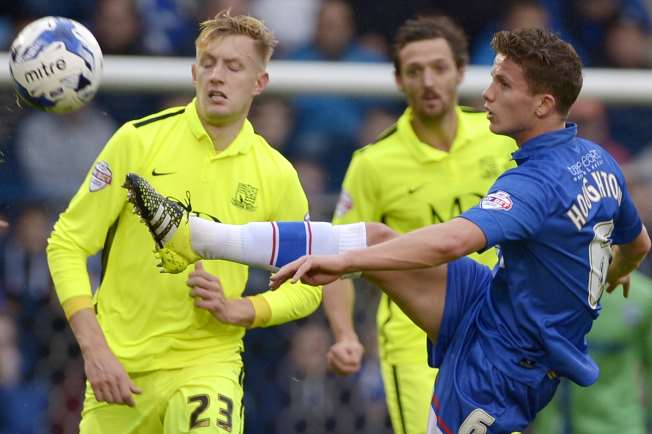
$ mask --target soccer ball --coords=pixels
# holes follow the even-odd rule
[[[23,29],[12,43],[9,64],[14,86],[20,99],[29,105],[44,111],[60,113],[69,112],[79,109],[92,99],[100,84],[103,65],[103,57],[99,44],[88,29],[76,21],[61,17],[44,17],[29,24]]]

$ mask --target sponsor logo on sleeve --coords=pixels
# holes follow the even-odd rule
[[[91,174],[89,189],[90,192],[95,192],[100,190],[104,188],[112,183],[112,172],[108,162],[104,161],[98,161],[95,165]]]
[[[346,214],[353,206],[353,201],[351,196],[343,189],[340,194],[338,202],[335,209],[335,217],[340,217]]]
[[[509,193],[500,190],[489,194],[482,199],[480,205],[481,209],[488,209],[508,211],[512,208],[513,204],[512,200]]]

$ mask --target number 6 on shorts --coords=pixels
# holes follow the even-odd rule
[[[474,409],[467,417],[461,425],[458,431],[458,434],[486,434],[489,426],[493,424],[496,419],[481,409]]]

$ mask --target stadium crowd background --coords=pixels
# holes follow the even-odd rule
[[[250,13],[262,19],[274,30],[280,42],[274,59],[379,62],[390,61],[389,41],[401,21],[419,14],[445,12],[463,25],[470,38],[471,64],[491,63],[490,36],[496,29],[538,25],[554,28],[575,45],[587,67],[648,69],[652,66],[651,21],[652,0],[499,0],[489,1],[403,0],[60,0],[25,0],[0,3],[0,51],[6,51],[20,28],[39,16],[64,15],[86,24],[97,37],[104,54],[193,56],[197,23],[230,6],[233,14]],[[167,106],[185,104],[192,95],[188,68],[189,94],[100,92],[91,105],[76,113],[55,116],[17,107],[12,89],[0,88],[0,151],[4,160],[0,169],[0,215],[11,222],[11,228],[0,234],[0,433],[76,433],[83,391],[83,363],[59,306],[48,272],[44,247],[56,215],[73,195],[100,149],[119,125]],[[333,433],[390,433],[376,353],[374,317],[376,292],[361,284],[354,317],[367,352],[361,373],[346,379],[327,372],[325,355],[332,340],[321,311],[298,323],[248,332],[245,342],[246,432],[250,434]],[[310,200],[312,220],[330,220],[342,177],[354,150],[370,142],[396,119],[403,109],[400,100],[320,95],[279,96],[270,94],[257,98],[250,117],[257,131],[294,162]],[[605,146],[624,166],[643,219],[652,227],[652,106],[608,106],[596,99],[580,99],[570,113],[579,126],[580,134]],[[267,276],[253,271],[249,288],[265,288]],[[97,283],[101,272],[97,258],[88,263]],[[652,261],[648,260],[641,270],[652,277]],[[473,106],[479,101],[462,101]]]

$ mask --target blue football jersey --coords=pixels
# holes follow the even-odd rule
[[[479,205],[461,215],[481,228],[487,239],[486,247],[499,246],[500,255],[485,308],[475,321],[486,342],[491,342],[491,353],[497,355],[506,372],[515,363],[537,365],[554,371],[581,385],[589,385],[596,381],[599,370],[587,353],[585,337],[599,313],[599,303],[611,258],[611,244],[628,243],[638,236],[643,226],[627,191],[623,175],[614,159],[601,147],[576,135],[577,126],[569,123],[564,129],[540,135],[523,144],[513,155],[517,167],[506,172],[499,178]]]

